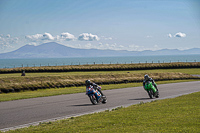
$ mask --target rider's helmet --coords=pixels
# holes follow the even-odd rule
[[[146,74],[144,77],[145,80],[148,80],[150,77]]]
[[[86,80],[85,83],[86,85],[90,85],[91,84],[90,80]]]

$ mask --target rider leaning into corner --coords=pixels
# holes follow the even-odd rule
[[[157,85],[155,83],[153,79],[146,74],[144,77],[143,84],[143,88],[146,90],[144,86],[145,86],[145,83],[149,81],[152,82],[152,83],[156,89],[158,93],[159,96],[158,88],[157,90]]]
[[[87,80],[85,81],[86,85],[86,94],[88,95],[94,93],[95,97],[96,95],[97,100],[100,100],[100,97],[99,97],[97,92],[96,89],[102,94],[103,97],[103,93],[101,91],[101,87],[96,84],[91,82],[90,80]]]

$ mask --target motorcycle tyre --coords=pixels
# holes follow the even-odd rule
[[[158,88],[155,96],[155,98],[159,98],[159,93]]]
[[[157,93],[158,94],[154,97],[159,98],[159,94]]]
[[[89,95],[90,100],[93,105],[96,105],[98,103],[96,98],[95,96],[95,100],[93,96],[94,95]]]
[[[103,100],[102,103],[105,104],[107,103],[107,99],[105,95],[103,96],[102,97]]]
[[[148,95],[149,95],[150,99],[153,99],[153,94],[152,90],[148,90],[150,91],[147,91]]]

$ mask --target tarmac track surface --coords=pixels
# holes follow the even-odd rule
[[[124,88],[122,89],[106,90],[102,92],[107,96],[108,102],[105,104],[92,105],[90,101],[88,96],[83,93],[72,94],[55,96],[36,98],[29,99],[19,100],[4,102],[0,102],[0,130],[5,131],[24,127],[32,125],[36,125],[41,122],[45,122],[52,121],[60,119],[69,118],[69,117],[92,113],[115,108],[121,106],[129,106],[133,104],[137,104],[141,102],[149,102],[153,100],[148,97],[147,91],[146,93],[141,85],[141,87]],[[200,81],[196,81],[192,82],[187,82],[167,84],[157,85],[160,93],[160,98],[157,99],[173,98],[178,96],[191,93],[200,91]]]

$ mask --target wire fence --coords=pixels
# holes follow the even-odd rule
[[[167,60],[160,61],[162,60],[154,61],[156,60],[150,61],[146,61],[142,60],[144,61],[126,61],[122,62],[124,61],[117,62],[119,61],[113,62],[115,61],[111,62],[112,61],[108,62],[98,62],[100,61],[96,62],[95,61],[93,62],[74,62],[58,63],[47,63],[29,64],[23,63],[25,64],[20,64],[12,65],[14,64],[5,65],[1,65],[0,63],[0,67],[1,69],[4,68],[12,68],[23,67],[21,68],[26,67],[37,67],[50,66],[48,67],[53,66],[64,66],[69,65],[67,66],[72,65],[88,65],[107,64],[133,64],[148,63],[167,63],[182,62],[199,62],[196,60],[183,60],[171,61],[173,60],[165,61]]]

